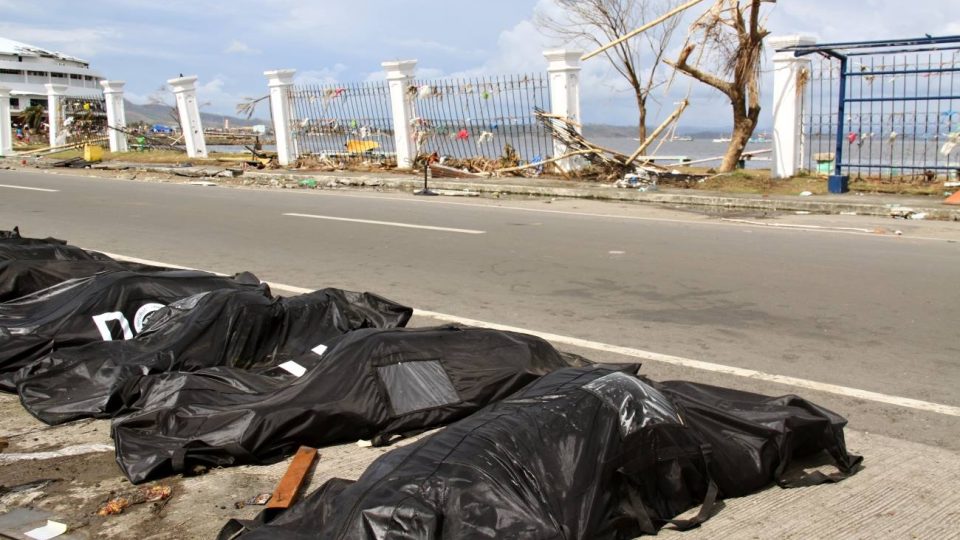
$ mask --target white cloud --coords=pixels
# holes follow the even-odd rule
[[[238,93],[232,90],[228,90],[228,79],[222,75],[217,75],[208,81],[198,80],[197,94],[202,110],[221,112],[227,114],[235,114],[235,109],[237,105],[251,97],[260,97]],[[266,94],[266,88],[264,88],[262,94]]]
[[[541,34],[535,18],[536,11],[559,14],[555,0],[495,0],[489,4],[427,0],[366,0],[352,3],[306,2],[299,0],[235,0],[231,2],[208,2],[198,11],[196,0],[101,0],[95,10],[76,10],[68,0],[21,1],[0,0],[4,15],[0,21],[0,35],[89,60],[93,68],[108,77],[128,80],[128,95],[146,96],[152,88],[180,72],[199,75],[210,110],[231,111],[239,95],[266,93],[262,71],[280,66],[298,67],[298,82],[323,83],[384,79],[380,64],[383,60],[419,58],[418,78],[526,73],[543,73],[547,65],[541,50],[566,45]],[[786,0],[766,6],[770,13],[767,25],[774,34],[815,33],[821,41],[840,41],[959,34],[960,24],[945,7],[946,0],[911,0],[908,10],[897,0]],[[636,113],[630,89],[604,58],[585,61],[581,77],[584,118],[588,121],[632,123]],[[729,122],[729,110],[722,96],[699,83],[692,83],[692,104],[682,121],[697,124]],[[660,104],[652,108],[662,117],[673,110],[673,102],[687,93],[691,81],[679,75],[670,94],[654,93]],[[691,19],[702,10],[695,8],[685,15],[675,35],[680,42]],[[231,61],[232,55],[244,55],[244,62]],[[669,56],[677,56],[678,42]]]
[[[330,68],[323,68],[315,70],[309,70],[301,71],[295,74],[295,84],[327,85],[341,82],[341,78],[347,69],[346,65],[339,63]]]
[[[238,40],[232,40],[230,44],[223,51],[228,54],[260,54],[262,51],[258,49],[250,47],[245,43]]]
[[[468,49],[436,41],[417,38],[408,38],[410,39],[385,40],[385,45],[398,47],[402,50],[411,50],[419,52],[437,52],[448,55],[455,56],[470,56],[474,57],[481,56],[488,52],[480,48]]]

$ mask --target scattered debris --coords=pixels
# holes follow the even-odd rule
[[[465,169],[460,169],[437,163],[430,164],[430,171],[432,176],[440,178],[484,178],[485,176],[481,174],[475,173]]]
[[[172,494],[172,488],[168,485],[157,484],[153,486],[145,486],[137,490],[110,499],[96,511],[98,516],[106,516],[120,514],[129,506],[151,502],[159,502],[167,500]]]
[[[307,179],[300,180],[300,181],[298,185],[301,187],[310,188],[316,188],[317,186],[317,182],[315,179],[309,178]]]
[[[244,503],[247,505],[257,505],[261,506],[267,504],[270,500],[273,494],[269,493],[260,493],[249,499]]]
[[[895,206],[890,209],[890,217],[897,219],[909,219],[915,212],[912,208],[906,207]]]
[[[433,189],[432,191],[439,195],[455,197],[479,197],[481,192],[465,189],[460,190],[454,189]]]
[[[916,220],[923,220],[927,217],[927,213],[925,212],[918,212],[910,214],[909,219]]]
[[[58,168],[85,168],[91,165],[93,163],[87,161],[81,157],[72,158],[54,161],[49,163],[49,167]]]
[[[812,192],[808,191],[804,191],[800,193],[799,196],[805,197],[812,196],[813,194]]]
[[[206,181],[191,181],[193,182],[189,182],[189,186],[190,185],[209,187],[215,187],[218,185],[214,182]]]
[[[620,188],[635,188],[640,192],[654,191],[658,191],[657,183],[661,171],[648,167],[637,167],[637,173],[626,173],[623,178],[616,181],[614,186]]]
[[[540,109],[535,109],[535,113],[539,121],[548,129],[554,140],[560,143],[567,148],[567,153],[549,160],[545,160],[539,163],[544,164],[576,156],[580,156],[591,164],[602,180],[610,180],[623,178],[627,174],[638,172],[631,164],[638,156],[628,156],[610,149],[599,146],[585,139],[580,132],[578,124],[569,119],[557,117]],[[648,163],[647,166],[664,172],[667,170]]]
[[[295,455],[289,466],[287,471],[281,479],[266,507],[285,509],[290,507],[295,501],[310,469],[318,458],[317,449],[305,446],[301,446]]]

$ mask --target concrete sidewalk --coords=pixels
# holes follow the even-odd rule
[[[617,188],[608,183],[580,182],[556,179],[502,177],[482,179],[433,178],[429,182],[430,189],[449,195],[550,197],[618,201],[681,207],[707,212],[733,211],[782,212],[807,212],[819,214],[850,214],[887,217],[897,214],[925,214],[925,219],[960,221],[960,206],[943,204],[943,198],[850,193],[839,195],[821,195],[803,196],[739,194],[662,187],[657,191],[642,192],[631,188]],[[123,170],[205,180],[220,184],[299,189],[371,189],[412,192],[422,188],[424,180],[420,176],[395,172],[369,172],[339,171],[335,172],[238,170],[236,166],[180,166],[114,162],[105,162],[88,169],[64,169],[75,175],[98,170],[98,174],[122,174]],[[0,168],[35,168],[11,158],[0,160]],[[300,187],[302,180],[315,180],[316,188]]]
[[[97,517],[96,509],[114,495],[132,489],[114,462],[114,453],[93,445],[112,446],[108,421],[82,421],[51,428],[30,417],[20,406],[15,396],[0,395],[0,414],[5,419],[0,434],[10,445],[0,453],[0,484],[9,489],[0,491],[0,516],[23,507],[39,511],[40,520],[52,519],[69,525],[68,538],[138,538],[142,539],[213,538],[228,518],[253,518],[263,507],[238,504],[258,494],[271,492],[291,461],[261,467],[247,466],[214,470],[205,475],[187,478],[175,477],[155,483],[172,486],[173,493],[166,505],[143,504],[129,507],[120,515]],[[754,495],[724,501],[724,507],[699,529],[681,533],[664,529],[662,537],[690,540],[714,538],[865,538],[919,538],[942,539],[960,537],[960,454],[935,447],[849,430],[847,434],[849,450],[865,457],[863,470],[838,484],[792,489],[773,487]],[[308,489],[313,490],[332,477],[355,479],[388,448],[362,448],[352,443],[322,449]],[[87,448],[88,452],[70,456],[66,450]],[[28,456],[41,451],[65,455]]]

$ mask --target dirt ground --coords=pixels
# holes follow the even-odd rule
[[[230,518],[252,519],[263,507],[245,504],[254,496],[272,491],[289,464],[289,460],[268,466],[246,466],[214,470],[200,476],[171,478],[147,483],[142,486],[170,486],[172,495],[164,501],[129,506],[119,515],[99,516],[96,511],[112,498],[136,492],[141,486],[133,486],[122,474],[115,461],[109,434],[110,422],[103,420],[84,420],[60,426],[46,426],[25,412],[15,395],[0,395],[0,417],[4,418],[0,438],[9,444],[0,453],[0,537],[27,538],[17,534],[42,525],[49,519],[67,524],[69,532],[60,538],[67,540],[110,538],[148,540],[213,538]],[[356,479],[374,459],[390,449],[362,447],[350,443],[320,450],[320,457],[306,489],[313,489],[332,477]],[[4,527],[3,515],[22,509],[32,510],[34,519],[11,530]],[[84,453],[58,456],[40,452],[67,453],[76,450]]]

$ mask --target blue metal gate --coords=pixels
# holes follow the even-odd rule
[[[807,169],[830,175],[846,184],[846,177],[931,181],[947,177],[955,179],[960,169],[960,96],[960,36],[928,37],[915,39],[802,45],[786,49],[798,56],[817,54],[808,73],[800,79],[805,93],[802,148]]]

